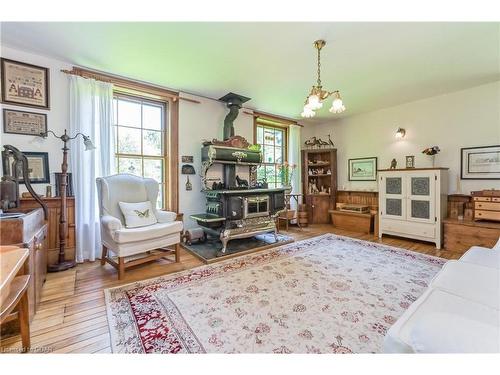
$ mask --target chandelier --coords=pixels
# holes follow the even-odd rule
[[[317,51],[317,84],[312,86],[312,88],[304,104],[304,108],[301,116],[305,118],[311,118],[315,116],[315,111],[321,108],[325,99],[333,95],[332,107],[328,110],[333,113],[342,113],[346,109],[342,101],[340,94],[338,90],[331,92],[323,90],[321,83],[321,65],[320,56],[321,50],[327,43],[323,40],[316,40],[313,44]]]

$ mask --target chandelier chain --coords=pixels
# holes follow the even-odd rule
[[[317,51],[317,61],[318,59],[317,66],[317,84],[320,88],[321,84],[321,69],[320,52],[321,48],[318,48]]]

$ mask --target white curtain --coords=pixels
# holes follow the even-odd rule
[[[90,137],[96,148],[92,151],[85,151],[85,147],[81,136],[70,142],[70,162],[73,179],[73,187],[76,203],[75,221],[76,227],[76,262],[87,260],[93,261],[100,256],[101,243],[96,184],[96,177],[111,175],[114,163],[113,144],[113,88],[112,84],[72,75],[69,76],[70,84],[70,136],[80,133]]]
[[[288,131],[288,160],[289,164],[294,164],[297,166],[294,172],[292,179],[292,194],[300,194],[302,190],[301,179],[301,127],[297,125],[290,125]],[[296,210],[298,209],[296,200],[291,197],[290,204],[292,210]],[[301,203],[301,200],[298,201]]]

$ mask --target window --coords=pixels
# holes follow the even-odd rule
[[[160,185],[158,203],[158,208],[165,208],[165,166],[167,165],[165,147],[166,120],[167,103],[144,98],[126,95],[119,93],[115,93],[114,100],[114,119],[116,148],[115,149],[115,164],[117,173],[127,173],[155,179]]]
[[[261,151],[263,155],[263,163],[257,168],[257,179],[260,180],[266,179],[270,188],[278,187],[282,187],[282,177],[279,171],[278,166],[287,160],[287,128],[275,125],[272,125],[267,122],[261,121],[257,118],[255,128],[255,142],[261,146]]]

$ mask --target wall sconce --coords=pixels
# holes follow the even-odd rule
[[[396,135],[395,135],[397,139],[401,139],[404,138],[406,134],[406,130],[403,128],[398,128],[396,132]]]
[[[186,190],[192,190],[192,185],[189,179],[189,175],[193,175],[196,173],[194,168],[193,166],[189,164],[186,164],[182,166],[181,170],[181,174],[186,175],[187,175],[187,179],[185,187],[186,187]]]

